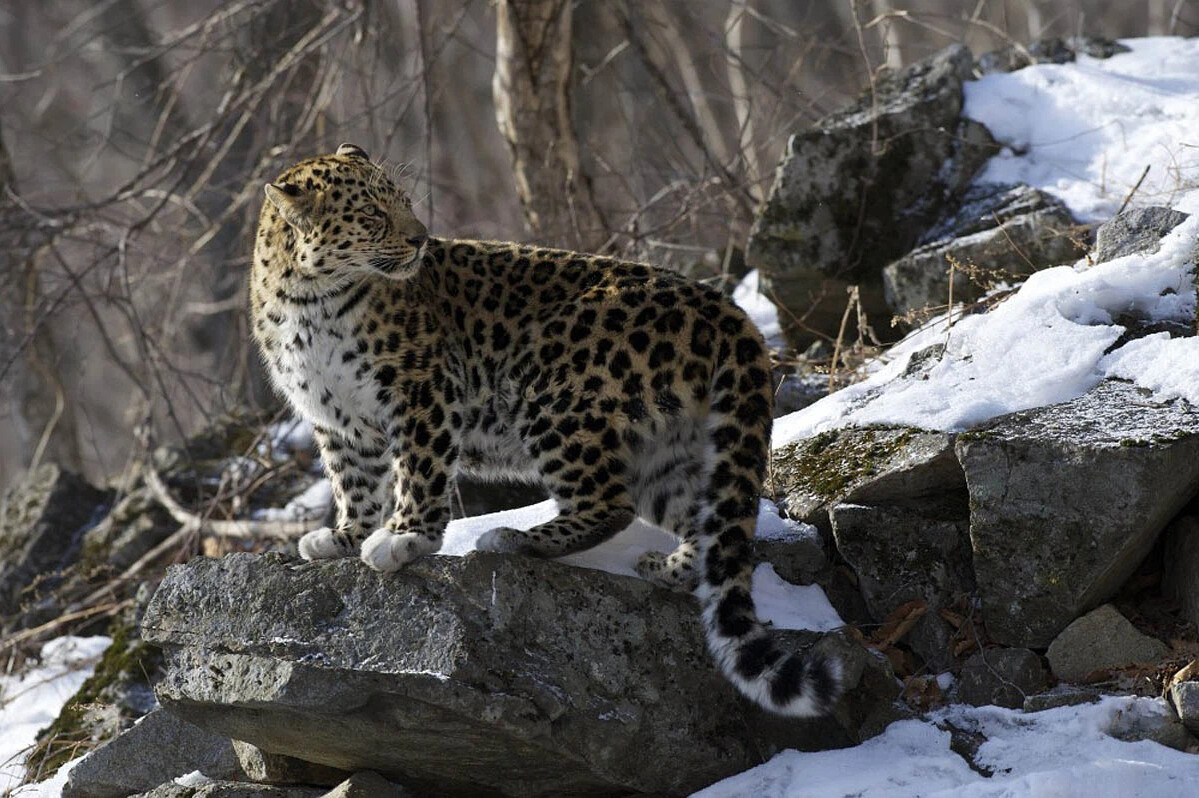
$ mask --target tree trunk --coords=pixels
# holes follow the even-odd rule
[[[604,243],[608,229],[595,203],[589,182],[581,169],[578,144],[572,122],[570,90],[572,67],[571,36],[572,6],[570,0],[497,0],[497,41],[496,68],[492,85],[498,127],[509,148],[517,189],[530,231],[545,244],[591,250]]]
[[[0,136],[0,280],[8,288],[0,294],[0,430],[0,490],[8,486],[28,468],[49,460],[71,470],[82,470],[82,461],[73,414],[57,373],[58,359],[55,347],[44,318],[39,318],[38,303],[41,298],[33,242],[40,238],[39,233],[27,231],[28,220],[23,210],[9,199],[9,192],[14,190],[10,157]]]

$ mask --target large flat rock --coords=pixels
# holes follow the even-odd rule
[[[1109,598],[1143,559],[1164,527],[1199,490],[1199,410],[1183,400],[1159,400],[1126,382],[1106,381],[1080,398],[1056,405],[1010,414],[957,438],[956,449],[970,493],[970,532],[974,566],[988,633],[993,640],[1014,646],[1045,648],[1072,620]]]
[[[641,791],[680,796],[763,761],[782,748],[818,749],[850,744],[856,737],[843,700],[841,719],[797,720],[772,717],[740,697],[717,671],[703,643],[696,601],[631,578],[522,557],[474,553],[466,558],[427,557],[390,576],[373,572],[354,559],[299,564],[276,555],[236,555],[217,560],[201,558],[170,570],[144,616],[143,635],[167,650],[168,675],[156,689],[163,706],[194,723],[271,752],[350,771],[369,769],[436,795],[622,795]],[[861,679],[863,663],[850,666],[849,685]]]

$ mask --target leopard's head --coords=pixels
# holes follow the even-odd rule
[[[411,199],[360,147],[343,143],[334,154],[303,161],[282,173],[276,181],[265,185],[266,198],[260,229],[268,233],[274,228],[288,234],[285,249],[294,247],[294,267],[303,277],[336,279],[355,278],[374,273],[398,280],[412,276],[420,266],[427,237],[426,227],[413,215]],[[277,213],[281,221],[269,217]]]

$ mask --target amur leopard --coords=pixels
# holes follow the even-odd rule
[[[450,515],[449,495],[456,473],[540,482],[558,503],[559,516],[527,530],[495,529],[479,540],[479,549],[554,557],[586,549],[617,534],[639,516],[678,536],[680,543],[672,554],[647,554],[636,566],[642,576],[664,586],[694,591],[701,602],[708,645],[726,676],[746,695],[768,709],[793,716],[823,714],[840,693],[838,661],[789,651],[757,617],[751,595],[751,551],[772,426],[771,367],[762,338],[743,312],[718,291],[667,270],[591,255],[509,243],[434,238],[414,215],[409,197],[358,146],[342,145],[335,154],[302,161],[266,185],[251,274],[253,332],[274,382],[299,414],[311,421],[337,505],[337,526],[307,533],[299,549],[306,560],[359,555],[373,569],[392,572],[416,557],[438,551]]]

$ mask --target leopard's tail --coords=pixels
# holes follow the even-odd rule
[[[713,382],[709,419],[709,485],[700,525],[701,578],[696,593],[702,604],[707,643],[720,668],[741,693],[770,711],[791,716],[814,716],[826,713],[841,695],[841,662],[821,654],[789,650],[757,617],[751,593],[753,566],[751,542],[756,528],[761,481],[766,469],[772,417],[769,378],[763,388],[752,364],[728,365],[719,370]]]

